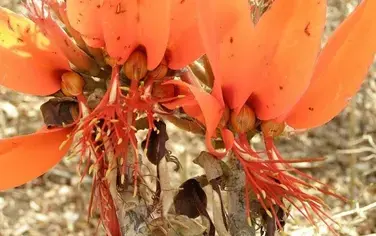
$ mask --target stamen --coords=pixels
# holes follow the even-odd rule
[[[115,102],[117,95],[117,91],[118,81],[116,78],[113,82],[112,86],[111,86],[109,98],[108,104],[113,104]]]

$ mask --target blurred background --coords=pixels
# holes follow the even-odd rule
[[[335,119],[321,128],[314,129],[307,132],[287,136],[280,139],[278,145],[285,157],[327,157],[326,161],[314,164],[297,164],[299,168],[333,187],[337,192],[351,200],[347,203],[328,197],[322,197],[332,210],[333,218],[340,223],[339,231],[341,235],[376,235],[376,146],[373,140],[376,136],[376,65],[371,68],[368,78],[363,84],[361,91],[353,99],[348,107]],[[41,177],[15,189],[5,192],[0,192],[0,236],[13,236],[28,235],[32,236],[47,235],[67,235],[82,236],[98,234],[104,235],[100,228],[97,233],[98,218],[94,217],[87,222],[91,180],[87,177],[79,184],[80,179],[76,173],[76,159],[69,160],[65,159],[53,169]],[[46,99],[13,92],[0,86],[0,138],[32,133],[42,125],[39,107]],[[192,176],[198,167],[190,162],[204,148],[202,138],[189,134],[183,133],[169,125],[170,137],[169,145],[171,150],[180,160],[185,168],[177,178],[186,179]],[[329,0],[328,19],[326,30],[326,38],[336,27],[357,4],[358,0]],[[317,232],[293,210],[294,219],[290,219],[286,229],[286,235],[329,235],[325,228],[320,226]],[[18,0],[0,0],[0,6],[6,7],[16,11],[22,10]]]

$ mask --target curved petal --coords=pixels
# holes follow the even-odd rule
[[[249,64],[251,71],[250,77],[253,81],[254,78],[262,82],[261,87],[255,87],[254,92],[251,98],[252,104],[259,119],[264,120],[273,119],[286,112],[292,109],[307,88],[310,80],[319,50],[325,22],[326,14],[326,1],[308,0],[290,0],[287,8],[284,0],[277,0],[272,4],[271,9],[266,12],[261,18],[255,28],[255,33],[256,37],[249,43],[252,48],[248,59],[243,61]],[[248,97],[243,97],[244,101],[246,101]]]
[[[101,25],[101,10],[102,4],[100,0],[66,0],[66,10],[68,19],[72,27],[83,35],[88,38],[103,39],[103,33]]]
[[[249,5],[247,0],[225,1],[206,1],[188,0],[184,1],[178,0],[172,0],[171,30],[168,48],[169,52],[169,67],[173,69],[179,69],[191,63],[205,53],[204,45],[200,36],[200,31],[199,24],[205,23],[204,28],[208,29],[208,26],[214,24],[216,36],[218,40],[223,39],[224,35],[231,29],[242,15],[243,11],[248,11],[248,17],[249,15]],[[203,21],[198,22],[199,14],[205,19],[212,18],[213,22],[212,23]],[[212,6],[212,8],[207,8],[208,6]],[[209,31],[212,32],[214,28]],[[197,2],[197,8],[195,2]]]
[[[259,87],[259,85],[262,81],[255,77],[250,77],[250,67],[247,58],[253,57],[251,49],[250,43],[254,36],[254,25],[251,18],[250,8],[247,1],[241,0],[242,1],[237,1],[239,5],[239,21],[225,36],[221,43],[220,50],[220,57],[219,61],[221,70],[223,95],[227,105],[231,108],[242,107],[246,98],[250,96],[255,87]]]
[[[88,37],[81,35],[83,36],[81,36],[84,41],[87,45],[88,46],[94,48],[98,48],[105,47],[105,43],[103,38],[98,38]]]
[[[224,108],[221,104],[215,97],[208,93],[200,89],[185,83],[181,81],[173,80],[165,83],[168,84],[173,84],[183,88],[186,87],[191,91],[201,109],[202,114],[204,119],[204,123],[206,128],[206,136],[205,134],[206,145],[209,151],[213,154],[219,157],[223,157],[226,153],[220,153],[215,150],[211,142],[211,138],[215,136],[217,127],[222,117],[223,111],[224,113]],[[230,138],[226,131],[226,141]],[[198,110],[195,109],[190,112],[195,112]],[[195,116],[198,117],[200,116]]]
[[[221,51],[224,47],[221,47],[221,41],[225,42],[231,38],[230,34],[233,33],[237,26],[237,22],[241,22],[245,19],[250,19],[249,5],[248,0],[237,0],[233,1],[223,0],[211,0],[201,1],[197,0],[198,21],[200,33],[203,44],[211,65],[215,78],[212,94],[214,96],[223,104],[222,89],[223,77],[221,72],[228,72],[226,62],[222,60],[226,57],[226,51]],[[252,23],[248,26],[252,28]],[[248,35],[247,31],[243,34]],[[221,67],[225,65],[225,69]]]
[[[183,106],[183,109],[185,113],[189,116],[194,118],[203,124],[205,124],[205,119],[200,106],[196,101],[196,104],[191,105],[187,105]]]
[[[21,185],[43,174],[59,162],[68,150],[70,146],[70,143],[66,143],[60,151],[59,147],[63,141],[65,141],[71,129],[64,128],[66,129],[59,129],[43,130],[34,134],[5,139],[0,140],[0,190],[4,190]]]
[[[60,76],[63,71],[70,70],[68,61],[54,45],[41,33],[39,28],[31,21],[4,8],[0,8],[0,84],[7,87],[18,91],[35,95],[48,95],[53,93],[60,89],[60,85],[61,81]]]
[[[369,67],[372,63],[376,52],[376,19],[374,15],[376,7],[376,1],[372,0],[364,0],[355,10],[338,28],[331,37],[319,57],[318,63],[314,72],[311,84],[306,92],[286,120],[289,125],[295,128],[310,128],[322,125],[330,120],[340,112],[347,104],[350,98],[356,93],[367,73]]]
[[[198,16],[199,33],[207,56],[210,62],[211,68],[215,77],[214,84],[212,90],[212,94],[218,101],[223,107],[224,103],[222,93],[220,77],[219,56],[219,45],[220,39],[218,30],[219,30],[220,21],[219,16],[217,13],[217,7],[224,4],[227,0],[209,0],[203,1],[197,0],[196,5]]]
[[[204,51],[199,32],[197,18],[196,6],[194,0],[180,1],[182,0],[172,0],[171,13],[171,18],[170,33],[168,45],[168,64],[171,69],[178,69],[182,68],[186,66],[198,58],[202,55]]]
[[[165,53],[169,36],[170,24],[170,0],[145,0],[141,1],[135,0],[106,0],[102,7],[102,23],[105,42],[107,51],[111,57],[116,58],[119,64],[123,64],[131,53],[139,46],[145,47],[147,53],[148,69],[151,70],[158,66],[162,59]]]

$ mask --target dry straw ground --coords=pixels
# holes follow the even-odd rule
[[[332,198],[325,198],[326,203],[331,207],[334,217],[341,225],[339,232],[343,235],[376,235],[376,139],[376,106],[376,67],[374,66],[369,75],[369,79],[364,83],[360,93],[353,99],[351,105],[334,120],[323,127],[304,133],[281,139],[279,145],[285,156],[297,157],[310,156],[326,156],[327,160],[319,164],[311,165],[299,165],[300,168],[334,187],[340,193],[353,200],[347,204]],[[21,187],[5,192],[0,192],[0,236],[41,235],[74,235],[80,236],[93,235],[96,231],[97,219],[92,219],[87,223],[87,209],[91,180],[86,178],[79,186],[79,179],[75,172],[76,160],[64,160],[51,171],[37,179]],[[41,124],[41,117],[39,113],[39,107],[44,99],[13,92],[0,87],[0,138],[34,132]],[[171,133],[170,146],[174,154],[179,157],[185,168],[177,178],[184,180],[196,173],[198,167],[191,163],[192,158],[199,153],[203,147],[201,138],[180,132],[169,125]],[[329,0],[327,36],[356,4],[357,0]],[[287,235],[316,235],[314,229],[295,212],[293,212],[294,220],[290,220],[286,228]],[[0,5],[19,10],[19,6],[16,0],[0,0]],[[323,226],[319,231],[321,235],[329,234]],[[99,235],[103,235],[103,231],[99,230]]]

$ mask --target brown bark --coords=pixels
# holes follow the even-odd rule
[[[246,218],[246,212],[244,192],[245,180],[245,175],[243,170],[239,162],[234,155],[231,155],[230,159],[227,163],[232,173],[228,181],[229,190],[228,193],[228,208],[229,226],[229,230],[232,236],[255,236],[255,228],[249,225]]]

